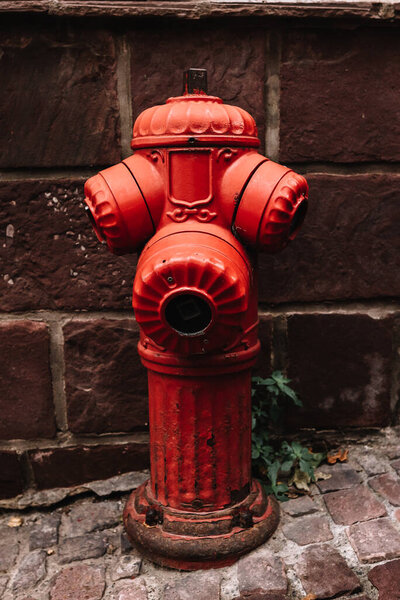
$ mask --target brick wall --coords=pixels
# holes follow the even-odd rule
[[[286,369],[302,397],[305,409],[290,416],[289,426],[327,428],[383,426],[396,420],[399,364],[400,103],[400,35],[396,26],[374,27],[370,21],[319,21],[254,19],[199,21],[120,19],[88,19],[2,14],[0,37],[0,348],[0,497],[11,497],[28,488],[42,489],[72,485],[148,466],[146,376],[136,353],[138,331],[129,305],[136,257],[114,257],[96,241],[82,209],[83,183],[88,176],[128,155],[132,121],[145,108],[180,93],[182,71],[189,66],[208,68],[210,91],[254,114],[266,154],[305,173],[310,185],[310,210],[301,234],[288,250],[274,257],[262,257],[260,277],[261,334],[263,345],[261,371],[266,374],[271,367]]]

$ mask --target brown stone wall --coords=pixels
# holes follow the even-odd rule
[[[400,37],[398,26],[358,22],[319,21],[251,19],[251,10],[240,19],[190,20],[123,18],[78,18],[2,14],[0,28],[0,498],[10,498],[26,490],[70,486],[148,466],[146,375],[135,350],[139,334],[130,307],[136,256],[115,257],[97,243],[82,208],[83,181],[92,174],[128,155],[132,121],[143,109],[181,91],[182,70],[190,66],[207,67],[210,92],[250,111],[256,117],[264,151],[273,159],[289,164],[306,175],[310,185],[310,210],[301,234],[284,253],[260,259],[261,373],[267,375],[273,367],[286,370],[305,403],[303,409],[289,415],[288,425],[292,428],[380,427],[396,421],[399,384],[400,296],[400,103]]]

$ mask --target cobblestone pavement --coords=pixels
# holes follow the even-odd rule
[[[0,515],[0,597],[5,600],[298,600],[310,595],[307,600],[335,598],[358,600],[400,600],[400,443],[399,432],[389,428],[376,437],[351,445],[348,462],[321,468],[332,476],[312,487],[312,494],[281,504],[281,523],[275,535],[263,546],[240,560],[232,567],[196,573],[185,573],[157,567],[141,557],[129,544],[122,530],[121,515],[126,495],[102,500],[86,495],[52,509],[16,511],[2,511]]]

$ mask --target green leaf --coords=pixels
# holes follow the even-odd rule
[[[274,371],[271,376],[272,379],[278,383],[279,382],[286,383],[290,383],[290,380],[284,376],[282,372],[280,371]]]
[[[268,468],[268,476],[270,480],[272,485],[276,485],[277,479],[278,474],[280,469],[280,465],[279,461],[275,460]]]
[[[286,460],[281,464],[281,468],[280,470],[285,474],[289,474],[293,466],[293,462],[295,462],[291,459],[287,460]]]
[[[293,441],[291,447],[293,452],[297,458],[301,458],[302,454],[303,447],[299,442]]]
[[[287,496],[286,495],[289,489],[287,485],[282,483],[279,484],[270,486],[272,487],[272,491],[277,499],[282,502],[284,502],[288,500]]]
[[[289,408],[288,398],[297,406],[301,406],[302,404],[296,393],[290,386],[290,380],[279,371],[274,371],[269,378],[252,377],[252,454],[254,470],[257,475],[261,477],[264,487],[282,501],[287,500],[286,494],[288,490],[287,482],[276,482],[280,473],[283,478],[293,477],[300,485],[307,485],[310,480],[314,478],[314,468],[323,460],[323,455],[314,454],[298,442],[294,441],[290,444],[285,440],[279,445],[271,442],[270,437],[271,428],[282,422],[283,412]]]
[[[314,470],[311,464],[307,461],[303,459],[300,459],[299,463],[299,467],[301,471],[309,476],[311,480],[314,480]]]

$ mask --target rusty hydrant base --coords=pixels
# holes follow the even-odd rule
[[[208,512],[186,512],[163,506],[156,502],[152,496],[149,482],[146,482],[131,494],[124,511],[124,524],[130,541],[148,559],[162,566],[183,570],[211,569],[231,565],[242,556],[265,542],[275,531],[279,522],[279,506],[275,498],[266,495],[259,482],[253,481],[251,493],[240,503],[218,511]]]

